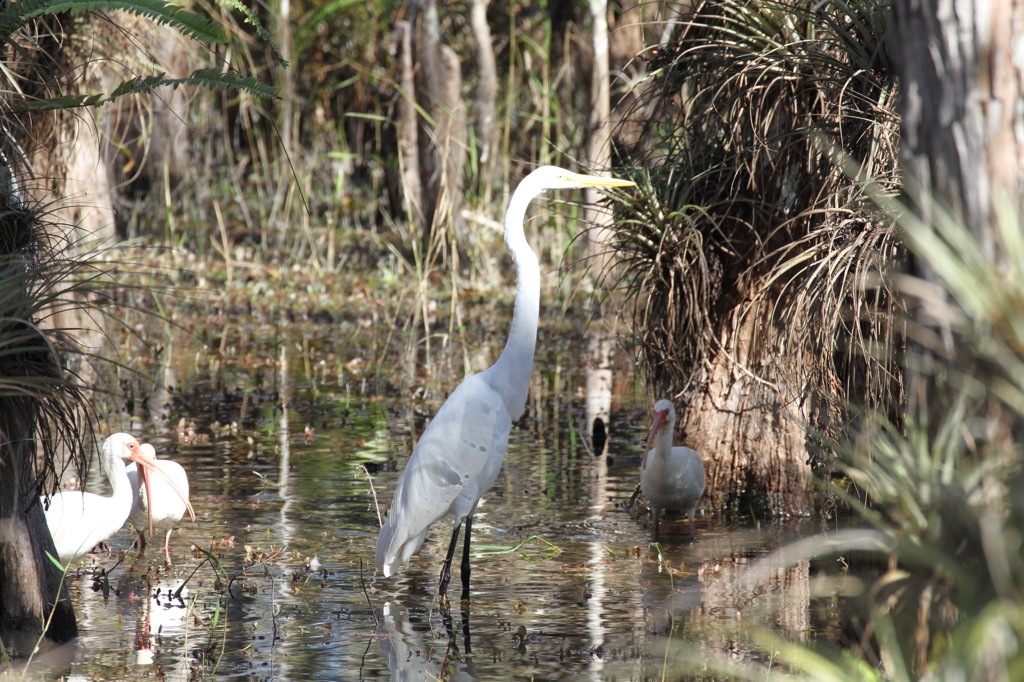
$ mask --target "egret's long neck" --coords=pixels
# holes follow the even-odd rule
[[[539,318],[540,282],[540,271],[537,257],[526,240],[523,228],[527,205],[538,193],[517,191],[511,198],[505,220],[505,241],[515,264],[517,285],[513,317],[507,343],[499,358],[490,370],[494,387],[502,396],[514,421],[524,412],[531,378]]]

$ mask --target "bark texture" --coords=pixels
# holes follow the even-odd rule
[[[786,347],[783,335],[766,331],[767,306],[754,306],[744,315],[744,306],[733,311],[733,326],[721,336],[722,350],[709,359],[706,378],[691,397],[681,419],[683,438],[677,441],[702,453],[706,469],[705,501],[708,508],[764,518],[769,515],[808,515],[813,512],[812,479],[803,426],[809,422],[808,408],[800,393],[801,382],[795,381],[793,372],[811,365],[802,348]]]
[[[46,639],[56,643],[66,642],[77,635],[77,624],[66,587],[61,581],[61,573],[44,553],[56,554],[36,493],[35,478],[31,463],[34,456],[34,442],[29,428],[28,438],[11,438],[6,431],[0,437],[0,641],[11,656],[24,657],[31,654],[46,626],[47,619],[51,619]],[[10,401],[5,401],[4,408],[10,407]]]
[[[461,98],[461,69],[457,53],[442,42],[441,29],[436,0],[420,0],[414,4],[411,48],[415,88],[405,93],[424,115],[416,117],[416,136],[420,201],[425,246],[429,249],[429,243],[442,225],[453,225],[457,234],[461,232],[462,177],[465,163],[466,137],[465,107]],[[398,132],[402,140],[413,135],[408,129]]]
[[[893,4],[893,57],[903,83],[901,110],[903,130],[902,157],[910,203],[926,225],[934,225],[946,214],[957,224],[966,225],[993,267],[1001,269],[1020,256],[1001,252],[1008,246],[1006,240],[995,238],[995,224],[1006,216],[1024,217],[1024,114],[1024,79],[1019,42],[1024,30],[1024,3],[1020,0],[896,0]],[[909,383],[911,407],[929,414],[940,408],[944,392],[935,390],[936,378],[984,374],[947,319],[936,319],[926,307],[920,307],[916,322],[938,341],[916,351]],[[992,405],[993,424],[999,423],[1001,433],[992,433],[993,438],[1013,439],[1011,432],[1024,430],[1011,412]],[[940,275],[917,262],[915,274],[941,285]]]
[[[496,176],[498,145],[497,110],[498,83],[496,62],[490,26],[487,20],[488,0],[473,0],[471,12],[471,24],[475,45],[479,81],[476,90],[475,117],[479,150],[480,184],[483,196],[490,196],[491,191],[497,180]]]
[[[413,57],[412,25],[406,21],[397,21],[395,25],[392,38],[398,64],[398,78],[402,92],[397,104],[398,114],[398,133],[399,157],[406,209],[410,214],[410,218],[421,224],[425,221],[422,194],[422,183],[420,177],[420,168],[417,118],[414,95],[416,91]]]
[[[1018,0],[897,0],[893,5],[895,37],[890,43],[904,85],[901,102],[903,137],[902,157],[909,188],[922,216],[930,222],[933,202],[939,202],[967,225],[994,260],[1000,260],[990,235],[991,214],[998,202],[1011,202],[1019,213],[1022,199],[1022,149],[1024,132],[1016,124],[1022,116],[1024,85],[1014,42],[1024,32],[1024,4]]]

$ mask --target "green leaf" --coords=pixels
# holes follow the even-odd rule
[[[286,69],[290,63],[283,57],[268,31],[263,26],[259,19],[248,6],[244,4],[239,0],[217,0],[220,4],[236,10],[243,14],[247,23],[253,26],[258,36],[272,51],[279,64]]]
[[[278,89],[253,77],[243,77],[234,73],[225,73],[213,68],[204,68],[196,71],[187,78],[170,79],[161,74],[131,79],[123,82],[106,95],[100,94],[69,96],[62,96],[46,100],[24,101],[12,107],[14,111],[24,112],[71,109],[75,108],[101,106],[127,95],[142,95],[151,93],[155,88],[167,86],[174,88],[187,85],[206,88],[212,90],[243,91],[262,99],[272,99],[278,97]]]
[[[65,573],[70,565],[69,566],[65,566],[61,563],[59,559],[55,557],[47,551],[45,554],[48,559],[62,572],[60,573]]]
[[[157,23],[167,25],[196,40],[212,43],[228,43],[227,33],[223,27],[210,19],[189,11],[180,6],[157,0],[38,0],[27,4],[15,4],[0,21],[0,26],[13,18],[19,23],[41,16],[61,14],[66,12],[75,15],[91,11],[104,12],[119,10],[147,18]]]

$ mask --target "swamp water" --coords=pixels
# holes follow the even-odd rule
[[[474,517],[472,602],[464,611],[456,598],[449,614],[433,598],[450,531],[447,521],[436,525],[410,566],[388,581],[374,574],[376,531],[416,437],[455,379],[430,378],[441,387],[437,402],[415,412],[408,397],[375,395],[373,384],[358,377],[359,363],[332,346],[332,330],[312,326],[282,354],[276,335],[238,326],[234,340],[193,352],[183,339],[166,344],[193,366],[148,368],[176,385],[168,412],[155,421],[128,418],[132,432],[187,468],[197,521],[182,520],[171,539],[172,566],[165,566],[158,535],[141,554],[126,529],[112,539],[113,554],[81,560],[68,578],[81,632],[67,663],[52,664],[43,675],[106,680],[180,679],[317,680],[355,679],[650,680],[684,678],[716,679],[701,663],[713,655],[772,669],[772,655],[746,643],[769,628],[790,639],[807,640],[834,623],[832,599],[812,599],[813,576],[833,570],[804,563],[775,571],[767,584],[753,589],[743,581],[744,569],[780,544],[819,530],[818,521],[726,524],[713,514],[700,515],[691,529],[686,521],[664,524],[660,544],[652,544],[649,525],[624,508],[636,489],[649,406],[628,383],[616,384],[609,455],[594,457],[585,428],[581,339],[559,338],[542,330],[531,402],[513,433],[502,473]],[[628,376],[628,357],[617,357],[617,376]],[[191,352],[217,355],[196,362]],[[456,569],[450,593],[460,592]]]

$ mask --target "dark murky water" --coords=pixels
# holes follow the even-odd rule
[[[770,626],[800,640],[828,625],[828,615],[811,600],[811,565],[778,571],[763,593],[740,586],[740,575],[749,562],[789,539],[814,531],[808,523],[725,525],[713,515],[669,525],[660,546],[651,545],[649,528],[622,508],[635,490],[647,404],[628,395],[616,398],[609,458],[592,456],[583,429],[582,369],[570,343],[539,355],[538,386],[527,414],[513,432],[505,467],[474,519],[474,596],[468,612],[445,613],[432,597],[451,528],[439,525],[408,568],[388,581],[374,575],[373,558],[379,513],[383,513],[423,420],[400,398],[380,399],[361,391],[359,381],[341,370],[345,356],[326,362],[294,351],[283,379],[278,364],[238,353],[192,370],[170,371],[184,381],[166,425],[193,419],[195,433],[139,423],[132,431],[189,471],[197,522],[183,521],[170,542],[174,566],[164,567],[158,542],[141,554],[133,548],[115,568],[116,556],[97,556],[95,566],[109,569],[109,593],[98,589],[87,559],[69,579],[82,631],[70,666],[49,671],[81,679],[530,679],[638,680],[676,678],[677,665],[717,652],[768,667],[770,657],[743,644],[752,628]],[[113,541],[114,550],[128,549],[131,539],[124,530]]]

